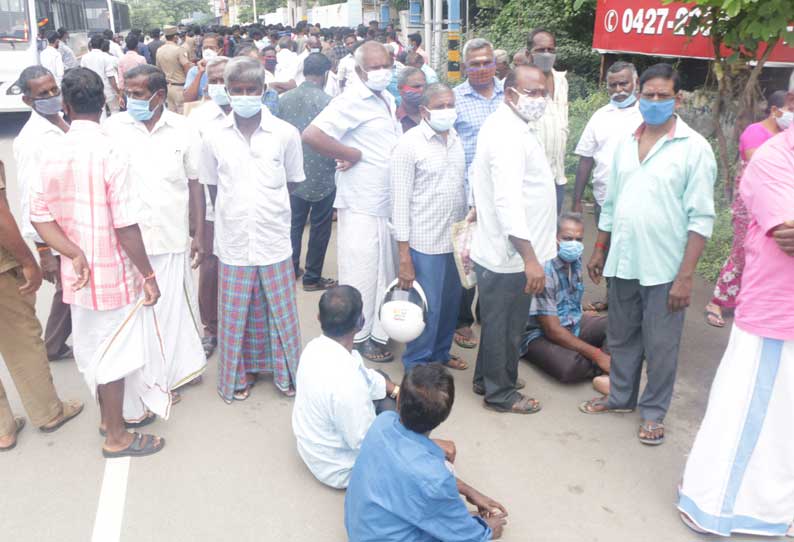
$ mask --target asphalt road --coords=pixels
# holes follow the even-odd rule
[[[79,398],[88,404],[84,413],[57,433],[46,435],[28,427],[21,433],[18,448],[0,457],[0,540],[79,542],[95,539],[103,542],[229,540],[239,542],[267,540],[320,542],[346,540],[343,519],[344,492],[329,489],[316,482],[298,458],[290,426],[291,401],[282,397],[268,381],[257,385],[248,401],[226,406],[215,393],[217,354],[211,358],[203,385],[188,390],[168,421],[158,421],[149,429],[167,438],[167,448],[157,455],[128,462],[106,462],[100,454],[99,413],[72,361],[50,364],[61,398]],[[533,416],[504,415],[485,410],[471,390],[472,369],[454,374],[459,388],[451,418],[433,435],[454,440],[458,446],[457,475],[503,503],[510,513],[504,541],[690,541],[698,539],[681,524],[674,509],[675,493],[687,454],[705,408],[709,387],[730,331],[707,327],[700,312],[710,294],[708,286],[698,281],[684,336],[676,394],[667,419],[667,443],[657,448],[644,447],[636,439],[639,414],[585,416],[576,409],[579,402],[595,395],[589,384],[559,385],[522,361],[519,374],[528,381],[527,391],[544,403],[543,411]],[[12,207],[18,209],[18,193],[10,143],[21,127],[25,117],[0,117],[0,158],[6,163]],[[298,293],[304,344],[320,332],[316,317],[319,293]],[[0,376],[17,414],[24,412],[5,366],[0,363]],[[37,310],[42,321],[47,317],[52,288],[45,283],[38,295]],[[335,238],[326,263],[326,274],[336,276]],[[395,362],[383,367],[394,378],[401,378],[401,363]],[[588,283],[586,299],[599,299],[604,291]],[[473,366],[475,353],[455,348]]]

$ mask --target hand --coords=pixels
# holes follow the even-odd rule
[[[611,356],[598,348],[591,361],[597,365],[600,368],[606,372],[608,372],[610,368],[611,362]]]
[[[200,264],[204,261],[205,255],[205,251],[202,240],[197,236],[193,236],[191,243],[190,255],[192,263],[192,269],[198,268]]]
[[[465,219],[468,223],[473,223],[477,221],[477,214],[476,207],[471,207]]]
[[[477,490],[471,489],[470,493],[466,496],[467,501],[471,504],[477,507],[479,515],[484,518],[495,516],[507,517],[508,513],[504,506],[493,499],[484,495]]]
[[[151,278],[153,279],[145,280],[143,287],[145,297],[143,305],[146,306],[152,306],[156,304],[161,295],[158,285],[155,278]]]
[[[692,277],[682,277],[678,276],[674,281],[668,296],[668,309],[672,312],[676,312],[684,309],[689,306],[691,301],[692,282]]]
[[[571,208],[572,212],[581,214],[582,212],[583,214],[583,205],[581,201],[574,201]]]
[[[197,69],[199,74],[203,74],[206,69],[207,64],[208,60],[203,58],[197,62]]]
[[[438,445],[444,452],[446,460],[451,463],[454,463],[456,456],[456,444],[452,441],[440,439],[432,439],[434,443]]]
[[[55,283],[58,278],[59,266],[56,258],[50,250],[47,250],[39,252],[41,271],[42,271],[44,280],[51,283]]]
[[[773,231],[773,238],[781,250],[789,256],[794,257],[794,220],[790,221],[787,221]]]
[[[75,274],[78,277],[72,285],[72,291],[78,291],[88,284],[90,277],[90,269],[85,256],[82,251],[77,256],[72,259],[72,263]]]
[[[588,273],[593,283],[597,285],[600,284],[606,257],[603,249],[596,246],[587,266]]]
[[[525,274],[527,282],[524,289],[524,293],[536,295],[542,293],[545,288],[545,273],[543,268],[536,260],[531,262],[525,263]]]
[[[362,154],[360,150],[356,149],[352,149],[355,154],[355,158],[351,160],[339,159],[336,160],[336,167],[337,171],[346,171],[350,169],[356,165],[362,158]]]
[[[507,522],[504,516],[500,515],[493,515],[485,518],[484,519],[492,531],[492,540],[500,539],[503,533],[503,529]]]
[[[416,279],[416,275],[412,260],[411,260],[410,256],[406,258],[400,258],[399,266],[398,283],[399,288],[405,290],[411,290],[413,281]]]
[[[35,293],[40,287],[42,283],[42,272],[39,266],[33,260],[28,264],[22,266],[22,271],[25,281],[19,288],[19,292],[23,295],[30,295]]]

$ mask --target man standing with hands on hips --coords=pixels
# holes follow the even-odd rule
[[[605,202],[600,216],[598,239],[588,267],[591,279],[598,285],[602,276],[610,277],[608,339],[612,355],[609,394],[580,404],[580,410],[588,414],[631,411],[637,406],[643,359],[647,359],[647,384],[639,403],[642,420],[637,437],[643,444],[658,445],[664,442],[664,418],[671,402],[686,308],[690,303],[693,275],[707,239],[711,234],[714,218],[713,187],[716,175],[716,164],[710,144],[673,113],[680,101],[680,83],[678,75],[669,64],[662,63],[649,67],[640,78],[640,110],[644,121],[636,131],[623,139],[616,149]]]

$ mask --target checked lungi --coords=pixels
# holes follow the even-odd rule
[[[295,376],[300,355],[301,341],[295,286],[295,278],[291,258],[272,265],[260,266],[234,266],[219,263],[219,346],[220,350],[218,392],[225,401],[232,401],[234,392],[246,388],[246,374],[253,373],[272,372],[276,387],[285,394],[294,390]]]

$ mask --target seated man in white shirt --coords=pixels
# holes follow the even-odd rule
[[[353,349],[354,336],[363,326],[362,300],[360,292],[351,286],[343,285],[326,290],[319,301],[319,318],[323,335],[312,340],[303,351],[297,373],[297,391],[292,419],[299,454],[309,469],[319,481],[336,488],[346,488],[363,439],[376,416],[386,410],[396,410],[396,398],[400,389],[385,374],[365,367],[360,354]]]

